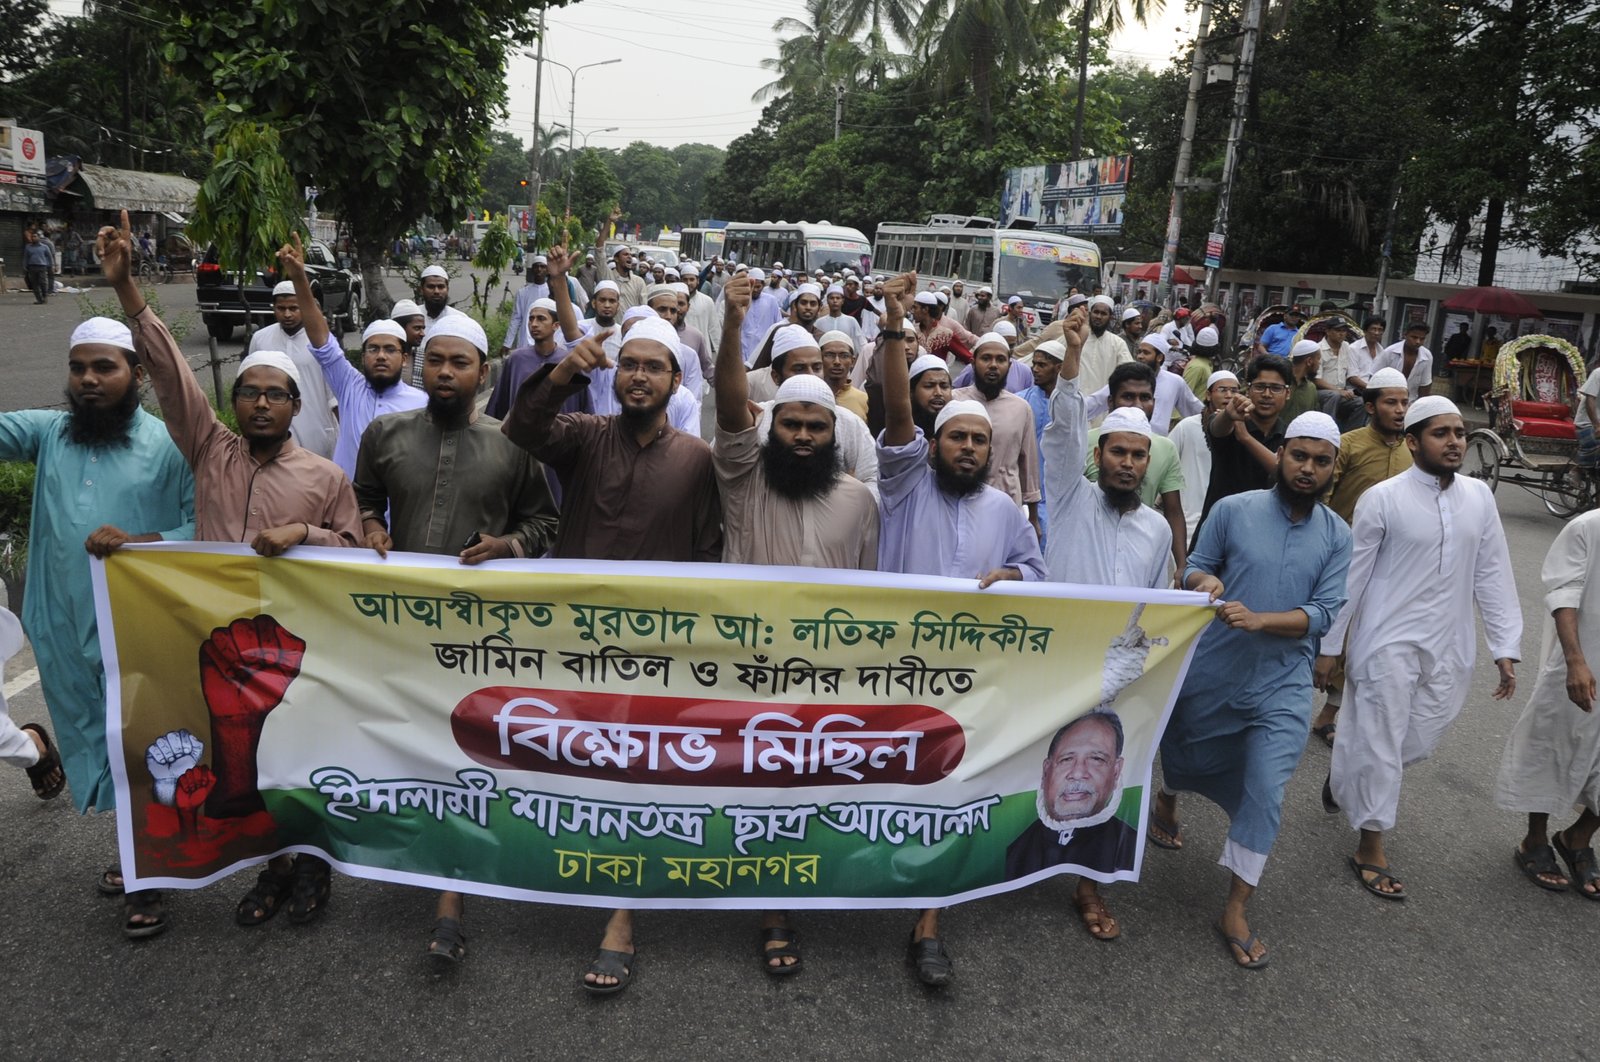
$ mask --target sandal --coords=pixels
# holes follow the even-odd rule
[[[608,995],[620,993],[630,985],[633,975],[632,966],[637,959],[634,953],[601,948],[594,960],[579,978],[580,985],[592,995]],[[616,983],[607,985],[587,980],[586,975],[616,977]]]
[[[1544,880],[1541,875],[1564,877],[1556,861],[1554,849],[1547,843],[1528,852],[1520,846],[1513,853],[1514,861],[1527,877],[1540,888],[1552,891],[1568,891],[1570,885],[1565,882],[1558,884]]]
[[[331,867],[325,860],[302,853],[296,857],[293,872],[292,890],[287,906],[290,922],[298,925],[309,924],[321,916],[331,896]]]
[[[111,897],[122,896],[125,891],[121,869],[119,864],[113,864],[103,871],[96,881],[96,889],[101,895]]]
[[[236,909],[236,924],[248,927],[262,924],[273,918],[285,900],[290,896],[295,880],[294,867],[280,871],[275,869],[270,861],[260,871],[253,887],[239,902]]]
[[[167,925],[162,908],[162,893],[157,890],[144,890],[126,894],[125,898],[123,933],[130,939],[142,939],[158,935],[166,930]],[[136,922],[135,918],[150,920]]]
[[[1160,848],[1168,850],[1181,850],[1182,846],[1181,825],[1169,822],[1160,816],[1152,809],[1149,815],[1149,827],[1146,832],[1148,841]],[[1165,840],[1155,834],[1158,830],[1166,835]]]
[[[953,959],[939,937],[927,937],[917,940],[914,929],[908,944],[905,961],[915,969],[918,979],[924,984],[935,987],[946,985],[953,979]]]
[[[1592,884],[1600,886],[1600,871],[1597,867],[1596,855],[1593,846],[1575,850],[1568,848],[1562,837],[1562,832],[1558,832],[1552,836],[1552,846],[1571,870],[1572,890],[1587,899],[1600,901],[1600,887],[1593,891],[1584,887]]]
[[[1331,749],[1334,744],[1337,727],[1336,723],[1331,722],[1319,726],[1313,727],[1310,732],[1318,737]]]
[[[426,956],[450,964],[457,964],[464,959],[466,952],[466,936],[459,920],[447,916],[436,919],[426,950]]]
[[[43,727],[32,723],[22,725],[19,730],[36,732],[44,748],[37,763],[24,769],[37,798],[49,801],[59,795],[65,787],[66,779],[59,753]],[[55,775],[54,781],[49,781],[51,774]]]
[[[1100,895],[1096,892],[1085,896],[1075,894],[1073,902],[1087,931],[1094,939],[1109,942],[1120,938],[1120,928],[1116,919],[1109,911]]]
[[[1386,900],[1403,901],[1408,897],[1402,882],[1390,873],[1390,868],[1360,863],[1353,857],[1347,857],[1347,864],[1351,867],[1362,887],[1371,893]],[[1386,892],[1379,888],[1379,883],[1385,881],[1399,887],[1399,891]],[[1364,874],[1371,872],[1375,877],[1369,880]]]
[[[762,930],[758,947],[758,953],[762,960],[763,969],[771,976],[778,977],[791,975],[801,971],[804,963],[798,944],[798,932],[788,927],[771,927]],[[775,965],[768,960],[774,959],[793,958],[795,962],[787,964],[780,962]],[[769,948],[765,945],[771,942],[781,942],[779,947]]]
[[[1227,935],[1220,921],[1214,923],[1214,928],[1222,939],[1234,963],[1241,968],[1249,970],[1260,970],[1269,966],[1270,954],[1265,952],[1255,960],[1250,958],[1251,951],[1260,941],[1252,931],[1244,940]]]

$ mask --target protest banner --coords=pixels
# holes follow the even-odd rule
[[[485,895],[606,907],[919,907],[983,896],[1066,871],[1106,881],[1138,877],[1152,758],[1196,638],[1213,614],[1200,594],[1006,582],[978,592],[975,581],[808,569],[628,562],[504,561],[467,569],[451,558],[304,548],[267,560],[238,545],[175,543],[121,550],[93,570],[108,687],[108,729],[123,867],[129,889],[199,887],[281,850],[316,852],[350,875]],[[1054,743],[1063,725],[1092,713]]]

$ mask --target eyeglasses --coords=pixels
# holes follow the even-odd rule
[[[1256,382],[1251,384],[1249,390],[1254,393],[1265,394],[1282,394],[1287,392],[1289,388],[1283,384],[1273,384]]]
[[[617,366],[619,374],[643,374],[649,376],[671,375],[672,370],[670,365],[658,362],[645,363],[632,359],[620,359]]]
[[[403,347],[397,344],[381,344],[369,343],[363,347],[363,353],[373,355],[379,354],[398,355],[403,354]]]
[[[288,390],[277,388],[264,389],[259,387],[246,385],[236,388],[235,397],[248,403],[256,403],[264,394],[269,405],[280,406],[290,403],[294,397]]]
[[[853,359],[857,355],[852,351],[822,351],[822,357],[824,361],[844,361]]]

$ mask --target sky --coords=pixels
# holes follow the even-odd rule
[[[664,3],[635,0],[581,0],[548,14],[542,96],[539,101],[540,124],[566,126],[571,115],[576,144],[620,148],[638,139],[668,147],[695,141],[722,147],[756,126],[762,107],[750,97],[775,76],[760,66],[760,60],[777,55],[778,39],[772,24],[785,15],[805,19],[804,0],[674,0]],[[1197,18],[1185,12],[1185,0],[1166,0],[1165,11],[1147,27],[1125,28],[1112,42],[1112,56],[1159,67],[1169,62],[1180,40],[1192,34]],[[509,113],[496,124],[530,144],[535,114],[535,51],[532,40],[513,57],[508,69]],[[82,0],[50,0],[50,10],[59,15],[81,15]],[[558,64],[574,68],[608,60],[621,61],[577,74],[575,112],[572,75]],[[112,5],[144,10],[138,0],[114,0]]]

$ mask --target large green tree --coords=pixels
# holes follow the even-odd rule
[[[952,96],[971,91],[977,96],[979,137],[983,149],[995,147],[994,101],[998,84],[1007,73],[1020,71],[1055,58],[1043,41],[1058,25],[1062,14],[1070,5],[1070,0],[928,0],[922,11],[918,32],[925,38],[928,60],[926,71],[931,81]]]
[[[350,0],[317,0],[313,3],[255,0],[220,6],[208,0],[148,0],[170,18],[166,49],[167,58],[235,114],[275,125],[281,132],[285,155],[295,172],[321,189],[320,205],[348,225],[374,310],[385,314],[390,306],[379,269],[388,245],[423,216],[456,219],[477,202],[493,119],[505,111],[507,55],[533,35],[538,10],[514,0],[481,0],[444,4],[407,0],[373,4]]]

